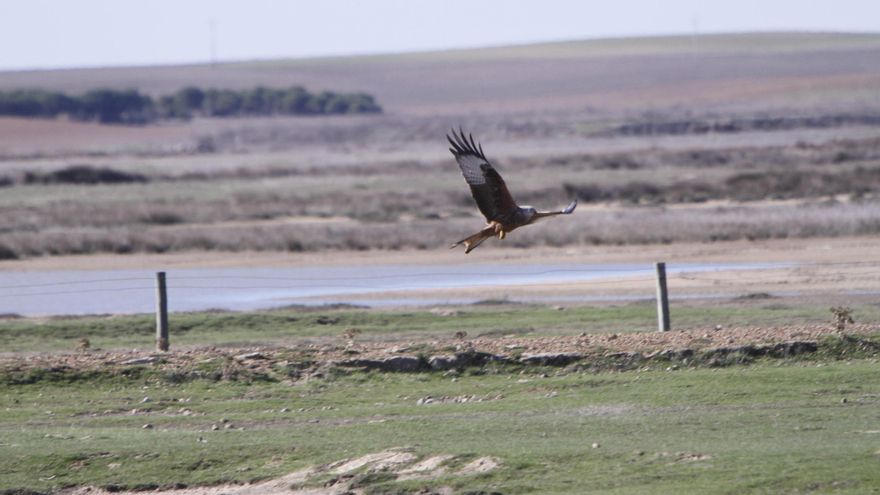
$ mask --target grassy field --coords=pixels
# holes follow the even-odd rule
[[[222,65],[0,72],[0,89],[35,87],[77,93],[103,86],[161,94],[189,85],[229,88],[302,84],[310,89],[375,93],[386,114],[368,117],[199,119],[139,127],[0,118],[0,270],[40,268],[33,258],[104,253],[107,265],[156,264],[215,251],[278,255],[276,263],[328,253],[324,261],[358,263],[358,252],[386,250],[385,264],[418,250],[434,255],[484,225],[445,143],[444,133],[460,126],[476,134],[519,202],[549,210],[579,199],[577,214],[516,232],[503,243],[516,248],[549,246],[612,253],[597,262],[631,263],[649,243],[660,260],[723,262],[736,249],[744,262],[790,261],[809,244],[801,266],[729,281],[673,278],[674,294],[735,290],[745,297],[675,301],[672,332],[657,335],[653,302],[552,306],[499,303],[429,309],[291,308],[247,313],[217,312],[171,314],[171,353],[153,357],[153,315],[99,316],[32,319],[0,314],[0,495],[34,495],[95,486],[111,491],[261,482],[308,468],[292,482],[297,488],[375,493],[865,493],[879,486],[880,437],[877,412],[880,378],[873,262],[857,246],[880,232],[880,35],[772,33],[586,41],[386,56],[242,62]],[[503,355],[505,360],[453,371],[374,373],[327,361],[449,354],[466,349]],[[440,468],[417,476],[371,464],[343,471],[339,462],[391,450],[413,463],[443,456]],[[564,347],[585,357],[564,369],[521,364],[524,353]],[[782,340],[818,342],[816,352],[752,355],[735,345],[776,345]],[[835,334],[829,305],[850,305],[856,320],[852,338]],[[88,184],[64,177],[74,166],[85,167]],[[491,259],[494,240],[467,260]],[[68,267],[107,268],[70,256]],[[699,350],[688,358],[666,357],[660,351]],[[793,239],[770,250],[763,239]],[[489,463],[486,472],[465,472],[476,462]],[[164,258],[121,255],[173,252]],[[800,294],[776,298],[762,290]],[[232,484],[209,495],[237,492]],[[529,263],[547,254],[536,248]],[[708,348],[724,359],[704,358]]]
[[[451,487],[455,492],[542,493],[796,493],[815,492],[864,493],[879,483],[876,404],[880,395],[880,376],[874,356],[839,355],[804,360],[764,361],[747,367],[666,369],[656,366],[628,372],[587,372],[497,367],[451,376],[438,373],[404,374],[358,373],[329,375],[292,384],[269,381],[174,381],[141,368],[123,375],[103,374],[84,380],[48,379],[27,385],[0,385],[0,489],[45,491],[81,484],[130,489],[256,481],[276,477],[303,468],[400,447],[418,458],[449,454],[448,471],[431,479],[400,481],[390,474],[367,474],[368,467],[351,473],[367,493],[415,493],[425,488]],[[501,463],[497,470],[477,475],[456,475],[454,467],[486,455]],[[301,482],[316,487],[338,477],[325,470]],[[461,403],[441,400],[465,395],[482,399]],[[436,397],[437,403],[418,404],[418,398]]]
[[[214,493],[235,493],[237,483],[263,483],[296,472],[306,473],[284,483],[305,489],[358,489],[368,493],[587,493],[744,493],[865,492],[880,482],[875,468],[879,454],[876,408],[880,394],[877,333],[853,339],[831,335],[820,340],[817,351],[784,358],[659,358],[625,364],[602,358],[606,344],[654,335],[655,309],[652,302],[555,308],[550,306],[487,303],[435,311],[343,308],[297,308],[251,313],[182,313],[170,315],[172,350],[165,364],[122,364],[120,359],[149,355],[128,350],[153,348],[154,318],[150,315],[0,320],[0,370],[0,489],[14,494],[53,493],[64,487],[98,486],[111,492],[230,484]],[[409,347],[411,353],[446,353],[471,341],[494,340],[502,350],[508,342],[578,335],[587,332],[592,342],[587,360],[564,368],[495,363],[454,372],[382,373],[319,365],[325,350],[353,359],[368,355],[367,348]],[[673,308],[676,330],[701,340],[705,333],[735,335],[740,327],[833,327],[829,299],[774,298],[759,294],[730,300],[680,301]],[[341,462],[389,452],[406,457],[401,466],[380,469],[375,462],[340,472]],[[879,321],[880,308],[872,298],[846,297],[859,323]],[[411,479],[401,468],[442,456],[442,470]],[[489,459],[498,466],[481,473],[462,472],[467,465]],[[250,362],[232,357],[259,348],[272,357]],[[89,350],[75,350],[84,337],[90,341]],[[352,327],[361,331],[354,339],[343,334]],[[453,335],[464,328],[470,334],[463,340]]]

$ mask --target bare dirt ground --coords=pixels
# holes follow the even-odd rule
[[[77,371],[108,370],[146,364],[165,371],[185,370],[198,363],[210,360],[231,358],[252,372],[272,374],[277,366],[290,363],[291,351],[297,351],[301,357],[313,360],[315,370],[327,365],[353,365],[362,360],[381,360],[401,356],[413,357],[417,354],[448,355],[454,347],[459,352],[475,352],[516,359],[545,354],[581,353],[585,356],[601,357],[621,353],[638,353],[649,356],[666,351],[698,351],[721,348],[734,348],[750,345],[766,345],[787,342],[815,342],[826,336],[839,335],[839,331],[830,322],[826,325],[754,327],[717,327],[708,325],[704,328],[648,333],[584,333],[572,336],[532,337],[506,336],[440,340],[406,340],[375,342],[360,342],[342,347],[338,341],[303,345],[292,348],[270,347],[201,347],[159,352],[148,350],[91,351],[0,356],[0,371],[23,371],[36,368],[68,369]],[[880,331],[880,323],[846,325],[846,333],[852,335],[867,335]]]
[[[0,152],[21,151],[44,152],[79,148],[85,150],[102,150],[109,148],[125,149],[126,147],[156,145],[172,142],[179,140],[181,133],[187,130],[184,125],[155,126],[149,127],[111,126],[94,123],[87,123],[58,120],[0,117],[0,134],[4,135],[0,143]],[[47,136],[52,136],[52,140],[47,140]]]

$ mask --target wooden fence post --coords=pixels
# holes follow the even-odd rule
[[[168,351],[170,346],[169,339],[168,323],[167,304],[167,296],[165,272],[157,272],[156,277],[157,287],[156,326],[156,343],[158,351]]]
[[[658,262],[655,264],[657,276],[657,303],[658,325],[658,331],[664,332],[670,330],[670,319],[668,297],[666,277],[666,271],[665,262]]]

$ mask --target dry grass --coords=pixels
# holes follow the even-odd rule
[[[232,251],[255,250],[286,251],[397,249],[436,249],[441,248],[481,227],[480,219],[470,218],[419,220],[400,222],[368,222],[289,224],[270,222],[241,225],[191,228],[184,224],[167,227],[119,227],[111,229],[88,227],[55,228],[40,232],[19,232],[3,235],[0,241],[0,254],[9,259],[18,257],[106,252],[118,253],[145,252],[157,253],[186,250],[211,250]],[[591,211],[517,231],[503,242],[517,247],[583,244],[611,245],[683,242],[692,241],[704,242],[744,239],[798,238],[831,236],[875,235],[880,233],[880,201],[848,202],[828,201],[816,203],[765,204],[706,207],[626,207]]]
[[[12,176],[0,201],[0,256],[7,259],[42,255],[219,250],[309,251],[331,249],[432,249],[446,245],[480,228],[482,223],[455,166],[444,162],[393,161],[366,163],[359,166],[222,168],[171,175],[162,170],[138,176],[149,182],[62,186],[23,180],[27,173]],[[584,153],[541,156],[530,154],[500,161],[500,166],[519,202],[548,208],[563,204],[573,196],[583,203],[576,215],[519,231],[506,242],[515,246],[589,244],[616,244],[828,236],[871,235],[880,231],[876,190],[880,188],[880,156],[877,137],[784,146],[631,150],[611,153]],[[29,176],[55,177],[60,174],[42,171]]]

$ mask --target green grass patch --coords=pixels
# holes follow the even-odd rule
[[[453,380],[438,373],[404,374],[360,373],[337,375],[293,385],[268,381],[249,382],[197,380],[173,384],[153,374],[89,381],[0,386],[0,489],[54,490],[64,486],[86,484],[127,488],[244,482],[276,477],[295,470],[397,447],[407,447],[419,458],[441,454],[457,455],[462,461],[488,455],[501,460],[501,467],[488,473],[463,477],[450,473],[433,480],[399,482],[363,471],[357,481],[362,487],[384,491],[450,486],[459,491],[481,490],[505,493],[666,492],[736,493],[827,491],[863,493],[880,481],[876,408],[880,394],[880,368],[873,359],[845,361],[761,361],[751,366],[593,373],[540,370],[520,372],[502,367],[483,374],[465,374]],[[418,398],[465,396],[486,398],[476,402],[417,405]]]

